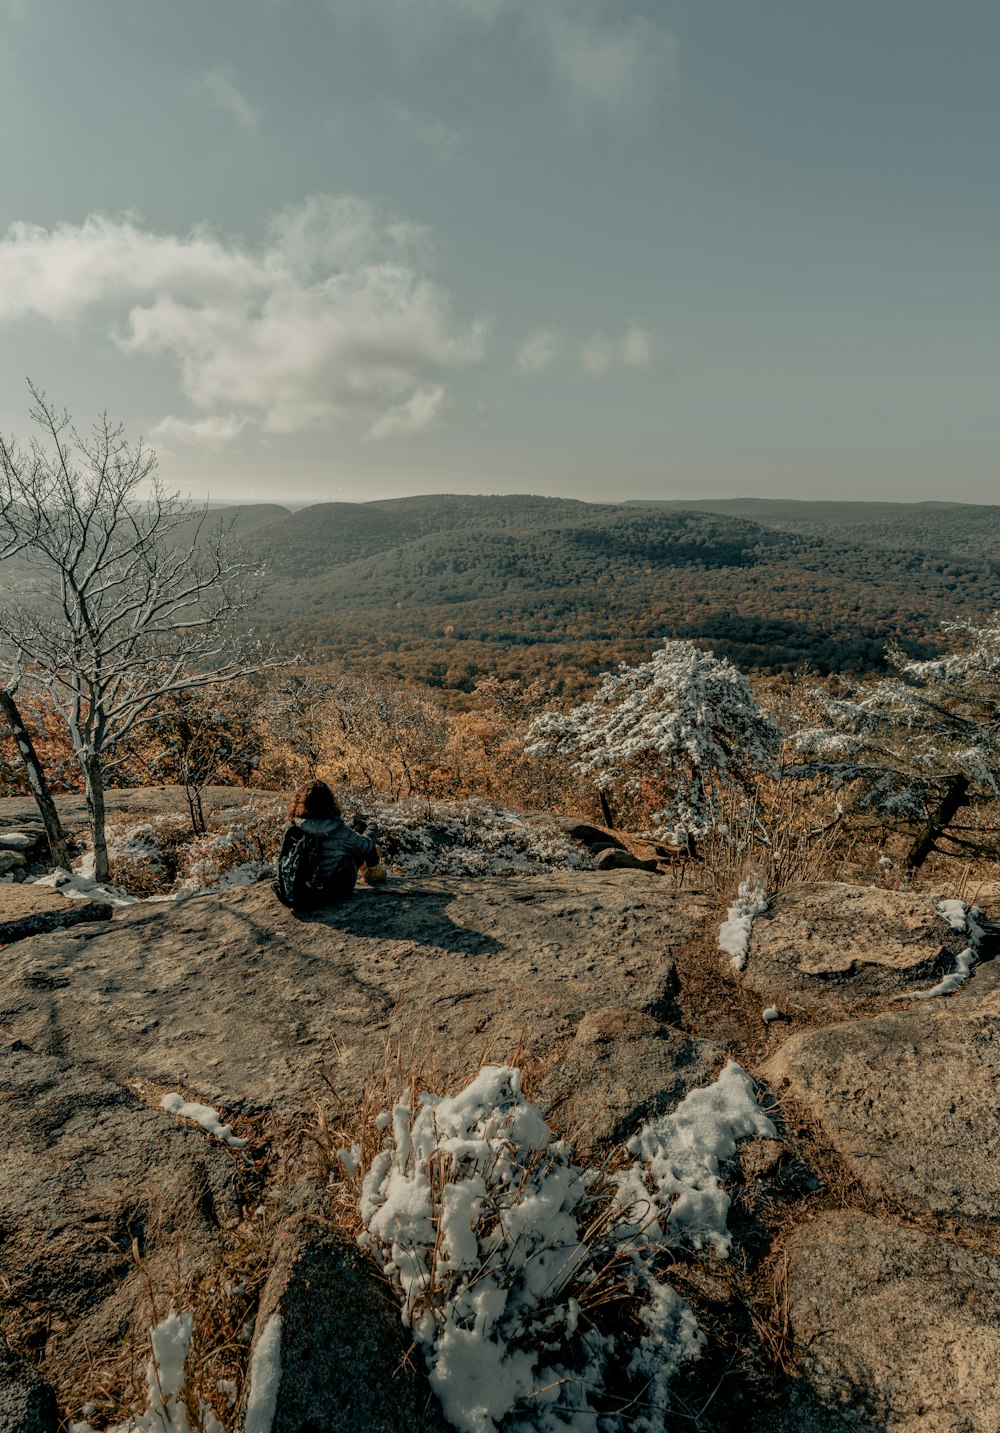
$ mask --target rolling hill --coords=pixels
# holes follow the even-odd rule
[[[751,499],[706,504],[588,504],[569,499],[433,495],[407,499],[315,505],[247,532],[271,571],[261,615],[284,643],[314,657],[343,658],[434,685],[467,689],[483,672],[555,677],[576,687],[615,662],[643,658],[664,635],[699,638],[744,667],[776,672],[805,663],[817,670],[874,670],[882,666],[886,642],[896,639],[912,652],[929,654],[939,646],[940,623],[957,613],[980,617],[1000,605],[999,509],[940,505],[790,504]]]

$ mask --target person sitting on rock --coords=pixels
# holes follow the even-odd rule
[[[363,832],[358,832],[344,821],[334,793],[325,782],[314,780],[299,787],[292,796],[286,814],[289,822],[278,859],[278,876],[274,889],[280,900],[294,909],[317,908],[349,896],[355,888],[359,869],[364,864],[369,882],[380,874],[384,876],[377,840],[379,833],[375,823],[367,823]]]

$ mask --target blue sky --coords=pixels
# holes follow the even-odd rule
[[[311,500],[435,491],[540,491],[597,499],[738,495],[994,501],[1000,440],[1000,285],[997,280],[1000,197],[995,179],[1000,8],[989,0],[690,0],[170,0],[0,0],[0,426],[25,433],[27,375],[84,422],[104,407],[155,443],[169,484],[222,498]]]

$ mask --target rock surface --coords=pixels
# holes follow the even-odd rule
[[[772,1089],[787,1091],[817,1125],[866,1192],[873,1198],[888,1197],[916,1213],[926,1212],[978,1223],[1000,1223],[1000,1127],[997,1120],[997,1091],[1000,1086],[1000,984],[995,964],[983,968],[959,994],[873,1018],[840,1023],[792,1036],[762,1069]]]
[[[113,908],[108,902],[97,900],[68,900],[49,887],[31,884],[27,885],[3,884],[0,888],[0,945],[22,940],[26,937],[69,928],[83,923],[110,920],[113,915]]]
[[[611,883],[595,873],[572,873],[475,881],[454,878],[360,889],[351,900],[305,920],[279,906],[268,883],[176,904],[131,906],[91,939],[56,933],[10,949],[0,973],[0,1026],[33,1048],[99,1061],[122,1081],[183,1088],[214,1105],[299,1112],[322,1087],[325,1068],[343,1095],[355,1095],[383,1060],[387,1040],[455,1078],[477,1068],[482,1056],[501,1063],[519,1050],[551,1062],[587,1012],[614,1003],[667,1022],[676,1017],[677,980],[671,951],[711,920],[711,901],[687,891],[682,901],[652,874],[624,872]]]
[[[4,1337],[0,1333],[0,1433],[56,1433],[60,1423],[54,1390],[40,1376],[30,1363],[12,1352]]]
[[[522,1063],[528,1095],[580,1151],[620,1140],[713,1077],[731,1053],[779,1095],[792,1133],[745,1142],[722,1176],[733,1197],[730,1226],[747,1278],[771,1245],[779,1211],[799,1372],[772,1406],[727,1400],[729,1352],[686,1407],[712,1409],[704,1433],[744,1427],[752,1433],[996,1433],[996,1411],[980,1367],[997,1356],[996,1265],[1000,1146],[994,1127],[1000,1056],[1000,963],[984,961],[948,1000],[897,1000],[933,983],[964,943],[935,912],[935,898],[824,884],[785,890],[753,924],[747,970],[736,976],[716,945],[727,902],[640,869],[491,878],[394,879],[303,920],[278,905],[267,884],[177,902],[147,903],[7,946],[0,964],[0,1151],[0,1324],[56,1385],[64,1414],[88,1357],[97,1380],[107,1375],[147,1288],[223,1287],[221,1251],[240,1238],[271,1266],[255,1326],[259,1338],[273,1313],[284,1320],[283,1374],[274,1433],[438,1429],[422,1372],[405,1364],[406,1336],[364,1257],[327,1223],[326,1171],[313,1143],[318,1098],[331,1113],[412,1060],[444,1083],[461,1081],[485,1061]],[[166,1090],[207,1103],[256,1142],[243,1152],[159,1108]],[[688,1291],[702,1287],[708,1321],[727,1318],[740,1281],[735,1258],[726,1270],[688,1267]],[[850,1198],[872,1207],[834,1211],[827,1166],[807,1166],[811,1148],[849,1175]],[[39,897],[46,909],[78,917],[80,905],[48,891],[3,885],[0,900]],[[885,1207],[950,1228],[954,1243],[886,1222]],[[784,1017],[765,1029],[759,1010],[774,1000]],[[243,1314],[230,1327],[233,1344],[251,1333]]]
[[[410,1339],[402,1326],[395,1297],[356,1244],[327,1221],[303,1213],[286,1222],[274,1242],[270,1272],[262,1294],[255,1327],[258,1341],[275,1315],[281,1320],[280,1350],[281,1372],[271,1433],[306,1433],[310,1428],[325,1433],[398,1433],[402,1428],[417,1433],[448,1433],[428,1384],[419,1355],[408,1359]],[[238,1425],[244,1427],[245,1409]]]
[[[236,1157],[196,1128],[147,1105],[134,1092],[99,1072],[84,1058],[31,1050],[17,1040],[0,1045],[0,1237],[4,1305],[16,1312],[19,1335],[26,1347],[51,1332],[53,1321],[66,1332],[49,1357],[48,1375],[59,1388],[97,1350],[117,1352],[134,1313],[146,1298],[150,1280],[169,1289],[212,1260],[220,1226],[240,1220],[242,1208]],[[59,1019],[50,1027],[51,1045],[60,1044]]]
[[[712,1081],[725,1060],[724,1050],[706,1041],[690,1039],[642,1012],[628,1007],[608,1007],[585,1014],[559,1066],[540,1084],[535,1097],[549,1121],[568,1133],[576,1148],[584,1151],[595,1143],[624,1141],[642,1122],[667,1111],[693,1087]]]
[[[866,1433],[880,1428],[889,1433],[994,1433],[1000,1426],[1000,1391],[995,1372],[1000,1363],[1000,1257],[937,1239],[856,1211],[830,1211],[795,1230],[782,1246],[788,1269],[788,1307],[799,1367],[812,1396],[841,1419],[836,1425]]]
[[[890,995],[934,984],[942,972],[953,969],[955,955],[969,943],[937,913],[935,897],[836,883],[814,882],[791,887],[775,896],[768,910],[753,919],[748,959],[742,978],[747,986],[780,1005],[790,991],[829,1003],[846,1003],[856,999]]]

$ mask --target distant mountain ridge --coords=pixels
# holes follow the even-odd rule
[[[270,567],[264,610],[274,631],[288,644],[319,657],[349,657],[413,679],[466,687],[487,670],[523,676],[575,673],[578,681],[620,660],[642,658],[665,635],[701,639],[742,665],[776,671],[806,662],[817,669],[877,670],[890,639],[926,655],[938,648],[940,623],[959,612],[981,617],[1000,604],[1000,509],[916,504],[796,504],[773,500],[601,504],[528,495],[485,497],[445,494],[368,502],[319,504],[255,526],[245,534]]]

